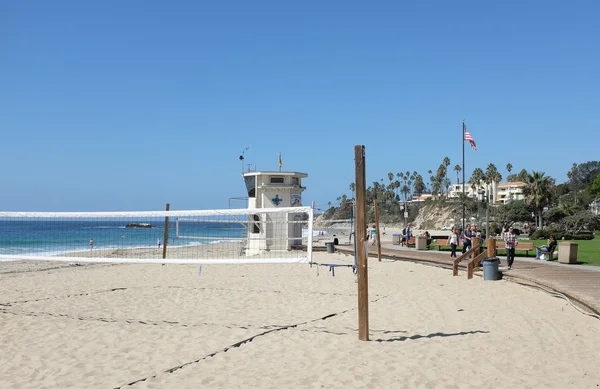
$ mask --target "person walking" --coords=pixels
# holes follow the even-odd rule
[[[373,225],[370,230],[371,237],[372,241],[372,245],[375,245],[377,242],[377,238],[376,229],[375,225]]]
[[[508,266],[508,270],[512,270],[513,265],[515,256],[515,248],[517,247],[518,243],[516,236],[513,231],[512,225],[504,235],[504,239],[505,243],[507,259]]]
[[[458,233],[456,228],[453,228],[448,239],[448,243],[450,244],[451,249],[451,253],[450,257],[452,258],[456,258],[456,249],[458,242]]]
[[[404,232],[404,236],[406,244],[406,247],[408,247],[408,243],[412,235],[411,226],[413,225],[409,222],[403,232]]]
[[[468,223],[463,233],[462,240],[463,247],[462,245],[462,252],[463,254],[471,248],[472,244],[471,239],[473,236],[472,232],[471,227]]]

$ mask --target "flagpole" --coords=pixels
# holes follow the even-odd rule
[[[461,223],[463,231],[464,231],[465,227],[465,206],[466,208],[465,199],[465,151],[464,147],[465,131],[465,125],[464,120],[463,118],[462,125],[461,141],[462,145],[462,192],[463,196],[462,203],[462,223]]]

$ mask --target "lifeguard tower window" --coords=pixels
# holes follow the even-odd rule
[[[292,185],[299,185],[299,178],[297,177],[292,177]]]
[[[256,192],[255,188],[256,184],[256,177],[254,176],[245,176],[244,179],[246,187],[248,193],[248,197],[254,198]]]
[[[259,224],[257,223],[253,223],[253,233],[260,233]],[[260,219],[258,215],[253,215],[253,220],[259,222],[260,220]]]
[[[283,184],[284,182],[284,177],[272,176],[270,178],[270,183],[273,184]]]

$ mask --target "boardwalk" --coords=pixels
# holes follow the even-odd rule
[[[501,270],[504,278],[509,279],[522,280],[550,288],[564,294],[583,305],[596,314],[600,314],[600,267],[577,265],[560,264],[555,261],[548,262],[522,257],[517,257],[512,270],[507,270],[505,257],[499,257],[501,261]],[[453,276],[451,270],[452,262],[448,251],[441,251],[433,250],[421,251],[392,244],[384,241],[382,245],[382,256],[387,259],[404,260],[447,266],[449,277]],[[371,262],[377,255],[377,250],[375,246],[369,244],[369,254]],[[339,251],[352,254],[353,250],[352,246],[336,246]],[[459,273],[459,277],[466,277],[466,261],[462,261],[459,268],[464,271]]]

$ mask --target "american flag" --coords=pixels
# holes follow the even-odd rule
[[[473,150],[477,150],[475,141],[469,132],[465,124],[463,122],[464,136],[464,140],[466,140],[470,142],[471,147]]]

